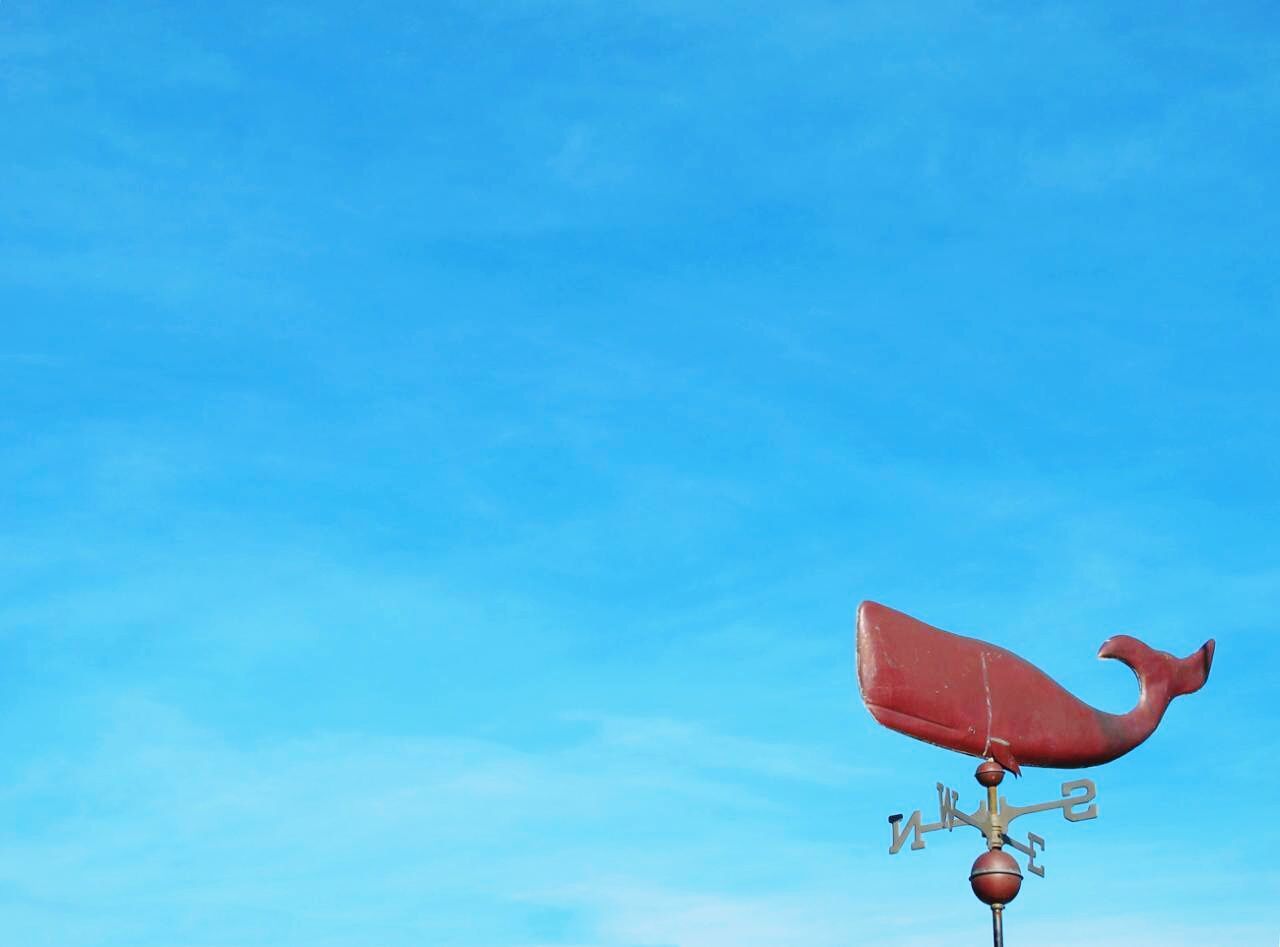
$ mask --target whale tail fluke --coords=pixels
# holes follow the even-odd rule
[[[1171,654],[1154,649],[1137,639],[1127,635],[1116,635],[1104,643],[1099,651],[1099,657],[1117,659],[1132,669],[1142,685],[1143,693],[1161,702],[1162,707],[1176,697],[1198,691],[1207,680],[1216,644],[1212,638],[1188,657],[1180,659]]]
[[[1173,697],[1192,693],[1200,689],[1206,682],[1211,668],[1215,647],[1215,639],[1209,639],[1201,648],[1187,657],[1176,661],[1173,683]]]

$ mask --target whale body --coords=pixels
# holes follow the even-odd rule
[[[859,606],[856,635],[857,673],[864,702],[878,723],[915,738],[975,757],[992,758],[1017,776],[1022,765],[1073,769],[1106,763],[1127,753],[1152,735],[1173,698],[1199,690],[1207,680],[1216,644],[1213,639],[1182,660],[1124,634],[1111,637],[1099,648],[1098,657],[1117,659],[1135,671],[1141,690],[1137,707],[1122,716],[1103,712],[1079,700],[1033,664],[996,645],[941,630],[883,605],[868,601]]]

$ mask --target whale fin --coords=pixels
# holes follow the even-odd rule
[[[1009,745],[993,737],[987,749],[988,754],[1006,770],[1010,772],[1016,777],[1021,777],[1020,768]]]
[[[1215,647],[1215,639],[1209,639],[1201,648],[1187,657],[1176,661],[1172,684],[1174,697],[1192,693],[1200,689],[1207,680],[1212,663]]]

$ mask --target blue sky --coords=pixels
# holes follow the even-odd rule
[[[0,556],[0,928],[15,945],[373,947],[814,947],[980,943],[989,921],[964,882],[979,839],[952,835],[890,858],[887,813],[928,806],[941,779],[974,801],[973,762],[877,728],[858,700],[851,641],[856,603],[868,597],[1018,651],[1097,706],[1123,712],[1137,693],[1125,668],[1093,659],[1100,641],[1121,630],[1181,655],[1218,638],[1210,685],[1175,704],[1149,744],[1098,772],[1100,819],[1075,826],[1048,815],[1022,823],[1048,839],[1045,880],[1029,878],[1007,918],[1011,943],[1274,944],[1280,934],[1274,784],[1280,500],[1277,167],[1280,160],[1280,25],[1271,4],[1108,5],[637,2],[54,4],[9,0],[0,6],[0,322]],[[1008,791],[1017,803],[1052,798],[1071,772],[1033,771]]]

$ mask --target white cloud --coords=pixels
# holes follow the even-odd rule
[[[490,741],[332,734],[245,745],[195,724],[174,709],[140,698],[112,703],[97,742],[88,752],[34,761],[5,796],[6,810],[19,815],[45,813],[39,826],[9,829],[2,842],[10,856],[2,878],[20,910],[15,938],[46,927],[74,945],[119,928],[121,912],[145,906],[150,926],[138,932],[138,943],[165,943],[164,927],[173,925],[184,943],[194,919],[216,915],[291,914],[308,937],[335,924],[401,925],[442,934],[457,920],[437,915],[449,902],[490,904],[494,911],[530,902],[530,891],[557,891],[550,903],[570,901],[588,916],[602,917],[604,937],[634,927],[628,901],[613,893],[581,897],[595,870],[654,872],[701,844],[724,848],[729,825],[773,831],[753,821],[761,800],[742,780],[716,770],[729,744],[745,751],[744,769],[794,779],[804,773],[776,765],[786,747],[730,739],[674,721],[612,720],[562,749],[533,753]],[[717,910],[695,898],[679,902],[681,925],[710,925]],[[73,917],[62,916],[51,906],[69,899],[78,905]],[[669,754],[661,735],[678,735],[681,752]],[[280,934],[275,922],[264,922],[262,942]]]

